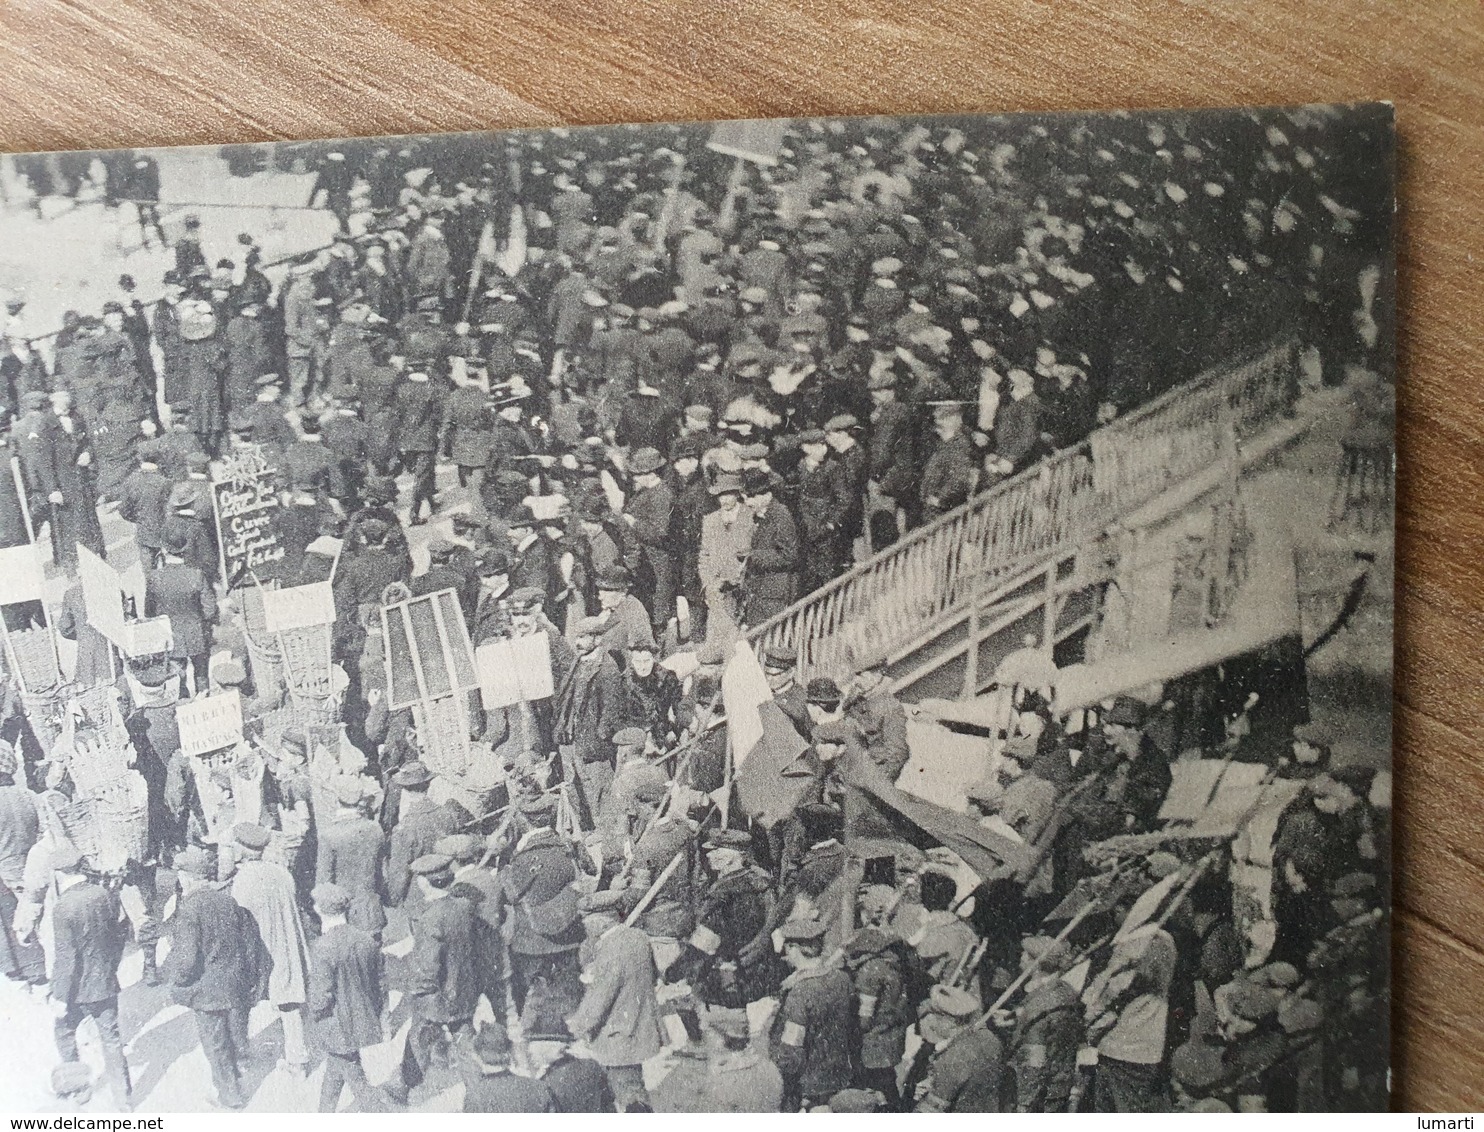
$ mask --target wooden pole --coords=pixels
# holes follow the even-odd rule
[[[636,906],[624,920],[626,926],[632,926],[654,900],[663,886],[675,873],[687,854],[687,847],[682,847],[675,855],[652,883]]]

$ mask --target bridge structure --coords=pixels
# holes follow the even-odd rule
[[[1298,350],[1295,342],[1281,342],[1196,377],[918,529],[751,630],[750,639],[760,647],[783,642],[797,647],[800,679],[822,674],[842,679],[866,667],[882,665],[903,700],[973,698],[993,686],[996,667],[1012,652],[1030,647],[1062,669],[1221,624],[1246,581],[1251,534],[1246,528],[1239,488],[1241,473],[1298,428]]]

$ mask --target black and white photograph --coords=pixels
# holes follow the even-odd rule
[[[1389,1108],[1395,360],[1393,107],[1363,102],[1218,110],[763,119],[0,156],[0,669],[0,1109],[42,1113],[1373,1112]]]

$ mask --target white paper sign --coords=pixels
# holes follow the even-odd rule
[[[83,589],[84,603],[89,623],[111,642],[123,648],[126,634],[122,592],[118,574],[107,562],[82,544],[78,544],[78,563],[79,579]]]
[[[488,709],[511,706],[516,703],[550,698],[554,693],[550,643],[547,633],[542,632],[509,640],[487,641],[476,649],[476,665],[479,675],[482,706]]]
[[[335,607],[332,583],[325,581],[294,587],[262,591],[265,624],[268,632],[277,633],[333,623],[335,619]]]
[[[160,616],[126,623],[119,644],[125,655],[132,658],[162,654],[169,651],[173,643],[173,636],[169,616]]]
[[[201,755],[239,743],[242,739],[242,713],[240,694],[235,689],[214,696],[202,697],[176,706],[176,718],[182,752],[187,755]]]
[[[28,543],[18,546],[0,549],[0,605],[39,600],[44,595],[45,579],[44,572],[36,545]]]

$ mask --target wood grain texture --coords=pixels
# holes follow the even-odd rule
[[[843,0],[791,3],[780,0],[534,0],[482,5],[469,0],[362,0],[337,4],[282,0],[13,0],[0,10],[0,147],[11,150],[195,143],[702,117],[1182,106],[1386,99],[1396,102],[1401,136],[1399,521],[1398,525],[1396,1091],[1399,1106],[1430,1110],[1484,1108],[1484,683],[1484,552],[1484,192],[1484,9],[1476,0],[1195,2],[1059,0]]]

